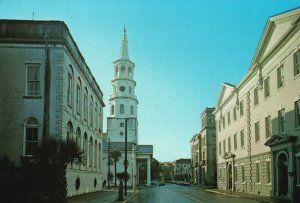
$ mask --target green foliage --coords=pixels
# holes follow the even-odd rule
[[[127,180],[126,181],[130,178],[130,175],[127,173],[126,175],[125,172],[119,172],[121,173],[117,173],[116,176],[119,181],[123,180]]]

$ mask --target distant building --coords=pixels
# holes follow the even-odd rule
[[[216,185],[216,178],[217,174],[216,169],[216,138],[215,119],[213,114],[214,108],[206,108],[201,115],[201,121],[202,125],[200,133],[193,136],[190,142],[191,144],[191,157],[192,177],[191,182],[198,184],[207,185]]]
[[[127,134],[127,173],[129,174],[129,178],[127,182],[127,185],[134,188],[139,184],[145,184],[140,182],[139,174],[140,168],[145,166],[147,171],[146,185],[151,186],[151,161],[153,153],[153,145],[138,145],[138,100],[135,91],[136,83],[134,79],[135,66],[134,62],[131,61],[129,56],[128,45],[126,30],[124,29],[120,52],[118,58],[114,62],[114,76],[112,82],[112,87],[113,91],[109,101],[110,110],[109,115],[107,118],[107,134],[104,140],[104,164],[105,162],[104,169],[105,179],[113,181],[109,178],[109,174],[116,175],[114,169],[105,164],[109,163],[108,158],[111,151],[116,150],[121,152],[120,160],[117,163],[117,173],[125,171],[125,138]]]
[[[199,173],[199,183],[203,184],[204,185],[216,185],[216,179],[217,175],[216,166],[216,138],[215,119],[213,114],[214,108],[207,108],[202,112],[201,116],[202,126],[198,139],[199,139],[200,146],[199,151],[199,164],[200,168]]]
[[[218,188],[223,189],[285,198],[290,199],[300,194],[300,114],[300,8],[271,17],[267,23],[252,63],[246,76],[235,86],[224,82],[214,113],[217,125],[217,156],[218,178]]]
[[[199,154],[201,145],[200,138],[200,134],[195,134],[190,141],[191,147],[191,182],[196,184],[200,184],[200,181],[199,176],[200,178],[199,171],[201,170],[200,166],[199,162],[200,164]]]
[[[15,162],[16,166],[20,166],[20,157],[31,157],[35,154],[38,144],[43,137],[54,136],[65,138],[73,137],[84,151],[87,159],[87,164],[79,164],[75,163],[67,167],[67,184],[68,196],[102,190],[102,151],[103,113],[103,94],[78,48],[66,24],[60,21],[37,21],[15,20],[0,20],[0,141],[0,156],[7,153],[8,157]],[[76,191],[75,184],[78,177],[80,181],[80,186]]]
[[[161,171],[161,175],[160,173],[161,179],[162,181],[166,181],[166,182],[175,180],[174,179],[174,164],[171,162],[162,162],[164,163],[160,163]]]
[[[174,174],[175,180],[181,181],[185,181],[189,182],[191,177],[191,159],[184,159],[182,158],[175,161],[174,170]]]

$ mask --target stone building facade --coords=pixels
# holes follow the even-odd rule
[[[7,154],[10,159],[14,160],[16,166],[20,166],[20,156],[30,157],[34,155],[38,144],[43,137],[56,136],[64,139],[68,136],[73,137],[84,151],[87,161],[85,165],[75,163],[67,167],[67,182],[68,196],[102,190],[102,155],[103,109],[104,105],[102,92],[78,48],[66,24],[60,21],[36,21],[14,20],[0,20],[0,92],[1,96],[0,103],[0,155]],[[75,189],[76,178],[80,178],[80,187]]]
[[[190,182],[191,176],[191,159],[186,159],[183,158],[176,160],[174,164],[174,179],[178,181],[181,181]]]
[[[214,110],[214,108],[207,108],[202,112],[201,116],[202,126],[199,136],[200,143],[199,160],[199,164],[200,168],[199,173],[199,183],[203,185],[216,185],[216,178],[217,174],[216,169],[216,139],[215,120],[214,116],[212,113]]]
[[[217,174],[216,167],[216,138],[215,119],[213,114],[214,108],[206,108],[201,114],[201,124],[202,124],[200,133],[193,136],[191,140],[191,155],[192,153],[191,162],[192,175],[191,182],[196,184],[207,185],[216,185],[216,178]]]
[[[249,70],[245,77],[235,86],[224,82],[214,113],[217,125],[217,146],[218,188],[256,194],[281,197],[290,199],[296,198],[300,188],[300,141],[299,137],[300,121],[300,33],[300,8],[271,17],[268,21]]]

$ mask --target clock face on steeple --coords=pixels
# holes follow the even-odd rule
[[[122,93],[123,92],[125,91],[125,86],[120,86],[119,89]]]

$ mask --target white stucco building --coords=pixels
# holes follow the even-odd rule
[[[88,162],[84,165],[74,164],[67,169],[67,182],[68,196],[102,190],[102,154],[103,110],[104,104],[102,99],[103,94],[78,48],[66,24],[61,21],[36,21],[14,20],[0,20],[0,139],[0,153],[1,157],[6,153],[10,159],[14,161],[16,166],[20,166],[20,156],[30,157],[34,155],[38,144],[43,137],[56,136],[64,139],[68,136],[73,137],[84,151]],[[80,178],[80,187],[75,189],[76,178]]]
[[[300,194],[300,97],[300,8],[271,17],[267,23],[253,60],[248,72],[244,78],[235,86],[224,82],[214,113],[217,125],[217,156],[218,178],[218,188],[237,191],[291,199]]]
[[[126,29],[124,28],[123,38],[122,40],[120,52],[118,58],[114,62],[114,76],[112,82],[112,87],[113,91],[109,100],[109,106],[110,110],[109,115],[107,118],[107,135],[104,140],[105,143],[104,148],[105,152],[104,159],[104,172],[107,181],[109,172],[108,159],[110,153],[114,150],[120,151],[121,155],[120,159],[117,163],[117,173],[125,171],[125,140],[127,137],[127,160],[128,162],[127,171],[129,175],[129,180],[127,181],[127,185],[134,188],[138,183],[139,160],[146,160],[147,164],[147,185],[151,186],[151,161],[153,150],[153,145],[138,145],[138,100],[135,91],[136,83],[134,79],[135,65],[130,59],[128,49],[128,45]],[[115,177],[114,165],[110,165],[110,173]],[[109,183],[112,184],[113,180]]]

